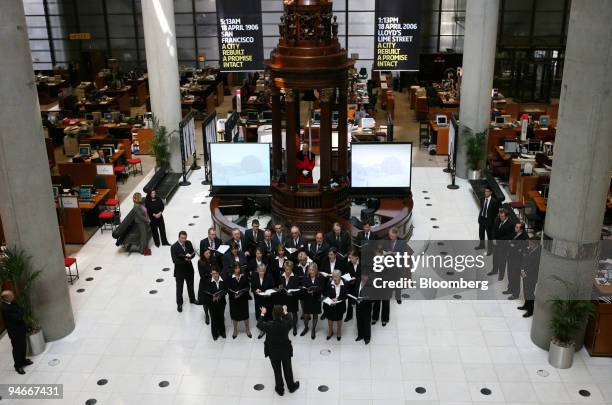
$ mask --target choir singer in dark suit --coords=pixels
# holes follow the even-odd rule
[[[1,293],[1,297],[2,303],[1,308],[1,312],[12,347],[12,353],[14,361],[14,367],[18,374],[25,374],[23,367],[33,364],[32,361],[26,358],[26,347],[27,331],[26,324],[24,320],[24,309],[15,302],[15,297],[12,291],[6,290]]]
[[[365,345],[369,344],[371,337],[371,325],[372,303],[368,295],[371,292],[372,286],[369,280],[369,275],[363,271],[360,276],[360,280],[356,282],[351,295],[357,299],[353,299],[356,309],[357,331],[357,336],[355,341],[359,341],[364,340]]]
[[[216,236],[216,232],[215,228],[208,228],[208,236],[200,241],[200,254],[201,256],[205,250],[211,250],[213,254],[212,255],[217,266],[221,268],[223,264],[222,262],[223,256],[216,251],[222,243],[222,240]]]
[[[355,243],[360,247],[366,244],[370,241],[372,240],[376,240],[379,238],[372,232],[371,231],[371,227],[370,223],[366,222],[364,222],[362,226],[363,230],[359,232],[358,232]]]
[[[280,306],[276,305],[272,310],[273,321],[264,321],[267,310],[266,307],[261,307],[261,312],[257,326],[266,336],[264,347],[264,355],[269,358],[275,375],[275,390],[279,396],[284,395],[283,373],[290,393],[295,392],[299,387],[299,381],[294,381],[291,360],[293,353],[293,349],[288,334],[292,327],[292,317],[288,314],[286,306]]]
[[[484,197],[480,201],[480,210],[478,218],[479,228],[479,236],[480,244],[474,248],[477,250],[485,248],[484,239],[485,241],[485,233],[488,240],[487,247],[487,255],[492,255],[492,240],[494,239],[493,232],[493,226],[499,210],[499,203],[492,195],[492,190],[490,186],[485,186],[484,193]]]
[[[331,247],[335,247],[337,252],[343,257],[345,257],[351,247],[351,238],[348,231],[342,229],[339,223],[333,223],[333,230],[326,235],[326,240],[327,244]]]
[[[520,293],[521,279],[521,268],[523,264],[523,258],[527,250],[527,234],[525,231],[525,224],[522,222],[517,222],[514,227],[514,234],[509,242],[508,267],[508,289],[503,292],[511,294],[508,299],[513,300],[518,298]]]
[[[176,293],[177,311],[182,313],[183,297],[183,284],[186,283],[190,303],[197,304],[194,288],[194,269],[191,261],[195,255],[195,252],[191,242],[187,240],[187,233],[184,231],[180,231],[178,241],[173,244],[171,248],[171,255],[174,266],[174,275],[176,283]]]
[[[494,254],[493,257],[493,270],[486,275],[492,275],[499,274],[498,280],[503,280],[508,259],[508,246],[509,248],[508,240],[512,239],[514,232],[514,223],[509,219],[508,212],[503,208],[499,213],[497,218],[494,223],[493,232],[495,240]]]

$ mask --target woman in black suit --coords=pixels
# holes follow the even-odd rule
[[[226,283],[220,276],[218,268],[212,267],[211,270],[211,278],[208,283],[206,291],[207,291],[206,297],[207,299],[211,317],[211,332],[214,340],[217,340],[220,335],[224,339],[226,336],[224,315],[226,303],[225,295],[226,291]]]
[[[249,301],[251,298],[249,291],[249,281],[247,276],[242,274],[241,269],[239,264],[234,264],[233,273],[229,282],[229,295],[230,317],[232,319],[233,327],[233,332],[232,337],[234,340],[237,336],[237,326],[239,321],[244,321],[245,325],[245,330],[248,337],[252,338],[249,322]]]
[[[160,238],[161,240],[161,244],[165,246],[170,246],[170,244],[167,240],[164,218],[163,219],[164,204],[162,200],[156,196],[156,190],[152,189],[147,195],[145,201],[145,205],[150,221],[150,227],[156,248],[160,246]]]
[[[340,270],[334,270],[332,274],[332,282],[327,287],[325,291],[325,297],[332,300],[333,304],[324,303],[323,307],[328,323],[328,328],[327,341],[333,336],[333,325],[336,324],[336,332],[337,340],[341,341],[342,321],[346,309],[347,291],[347,286],[343,281],[341,277],[342,274]]]
[[[273,260],[269,267],[271,273],[274,280],[274,285],[279,285],[280,281],[281,274],[283,274],[284,263],[290,259],[286,255],[285,245],[279,244],[276,249],[277,255]]]
[[[312,325],[311,338],[316,339],[316,327],[318,319],[318,316],[321,312],[321,298],[325,283],[324,277],[319,273],[317,264],[313,262],[310,265],[308,269],[308,274],[304,277],[303,286],[305,287],[303,307],[305,328],[300,334],[300,336],[304,336],[309,330],[308,325],[312,316]]]
[[[264,253],[263,249],[260,247],[255,248],[255,258],[247,262],[247,269],[249,277],[251,277],[257,273],[257,268],[262,264],[268,267],[268,260]],[[255,313],[258,313],[257,309]]]
[[[283,291],[280,300],[280,304],[285,305],[288,309],[286,310],[292,314],[293,335],[297,336],[297,323],[298,319],[297,315],[299,307],[298,302],[300,291],[290,292],[287,291],[301,288],[303,277],[296,276],[293,272],[294,266],[292,261],[286,261],[284,265],[284,272],[281,278],[279,288]]]
[[[340,270],[343,274],[345,270],[345,264],[344,260],[338,255],[337,251],[333,246],[328,250],[327,257],[322,260],[321,267],[320,271],[325,273],[331,275],[334,270]]]
[[[240,251],[237,244],[232,243],[228,252],[224,255],[223,262],[223,277],[229,279],[233,272],[233,268],[236,263],[241,267],[246,266],[246,258],[244,254]]]
[[[272,276],[267,273],[266,265],[261,265],[257,268],[257,272],[252,275],[251,282],[251,290],[254,294],[255,300],[255,312],[256,318],[259,322],[259,316],[261,307],[265,307],[269,310],[272,308],[272,300],[270,296],[263,296],[260,294],[269,289],[273,289],[275,286]],[[258,337],[258,339],[263,338],[263,331]],[[266,312],[268,314],[272,311]],[[268,319],[263,319],[267,321]]]
[[[208,325],[210,321],[208,302],[205,296],[206,295],[205,290],[206,292],[207,284],[211,278],[211,270],[213,266],[213,262],[212,253],[210,250],[206,250],[202,252],[198,261],[198,270],[200,277],[199,285],[198,290],[198,301],[203,304],[203,308],[205,315],[205,323]]]

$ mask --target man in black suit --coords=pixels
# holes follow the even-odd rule
[[[297,262],[297,254],[301,251],[307,251],[307,246],[305,241],[302,237],[299,228],[296,226],[292,226],[290,232],[290,237],[286,242],[285,247],[289,249],[296,249],[291,255],[290,257],[293,262]]]
[[[357,336],[356,341],[364,340],[365,345],[369,344],[371,337],[371,325],[372,301],[368,299],[368,295],[371,291],[372,286],[369,280],[369,276],[366,272],[362,272],[359,280],[355,283],[352,295],[358,299],[354,302],[356,309],[357,331]]]
[[[232,231],[232,237],[228,240],[227,240],[225,244],[229,245],[227,246],[232,246],[232,244],[236,244],[238,247],[238,251],[242,253],[247,257],[250,255],[248,251],[247,243],[243,236],[242,236],[241,232],[238,228],[234,228]]]
[[[406,241],[400,238],[399,237],[399,230],[394,227],[389,230],[388,234],[383,243],[383,248],[385,252],[402,253],[406,250],[407,246]],[[385,303],[382,299],[383,310],[382,321],[384,327],[389,319],[389,302]],[[401,277],[400,270],[396,269],[388,274],[386,278],[397,280]],[[402,304],[401,289],[395,289],[395,297],[398,304]],[[381,301],[374,302],[374,310],[376,314]],[[379,318],[375,314],[372,319],[375,321]]]
[[[279,396],[283,396],[284,392],[283,373],[290,393],[295,392],[299,387],[299,381],[294,381],[291,362],[293,351],[292,345],[288,335],[292,328],[292,315],[287,313],[287,306],[282,306],[276,305],[272,310],[273,321],[264,321],[267,310],[265,306],[260,307],[261,312],[257,326],[266,336],[264,344],[264,355],[269,358],[275,375],[275,390]]]
[[[367,244],[369,241],[378,239],[376,235],[375,234],[371,232],[371,227],[370,223],[366,222],[364,222],[362,226],[363,230],[357,233],[356,242],[355,240],[356,245],[361,246]]]
[[[504,294],[511,294],[508,299],[513,300],[518,298],[520,291],[521,268],[523,263],[523,256],[525,255],[527,248],[527,235],[525,231],[525,226],[523,222],[517,222],[515,225],[514,234],[512,238],[509,242],[508,267],[508,287]]]
[[[262,250],[267,261],[268,262],[274,258],[276,253],[276,249],[277,245],[272,237],[272,230],[266,229],[263,234],[263,239],[258,245]]]
[[[259,246],[259,243],[263,241],[264,237],[264,232],[259,229],[260,225],[258,219],[253,219],[251,225],[252,228],[245,231],[245,237],[247,248],[249,252],[249,256],[252,258],[254,254],[255,249]]]
[[[33,364],[32,361],[26,358],[26,347],[27,331],[26,324],[24,320],[24,310],[15,301],[15,297],[12,291],[8,290],[2,292],[0,296],[2,301],[1,312],[12,347],[12,353],[14,361],[14,367],[18,374],[25,374],[23,367]]]
[[[342,229],[339,223],[333,223],[333,229],[326,236],[326,240],[327,244],[331,247],[335,247],[337,252],[343,257],[345,257],[351,247],[351,238],[348,231]]]
[[[275,224],[274,227],[274,232],[272,236],[272,240],[274,241],[276,245],[281,244],[285,244],[288,236],[284,232],[283,225],[281,224]]]
[[[200,256],[204,252],[209,249],[214,251],[213,254],[214,255],[216,264],[221,268],[222,266],[223,255],[222,255],[215,251],[221,244],[222,246],[222,240],[216,236],[216,230],[212,227],[208,229],[208,237],[201,240],[200,243]]]
[[[315,242],[311,243],[309,247],[308,255],[320,268],[322,261],[326,256],[329,249],[329,245],[325,241],[322,232],[317,232],[315,236]]]
[[[527,251],[525,255],[523,269],[521,275],[523,283],[523,291],[525,302],[523,306],[517,307],[517,309],[526,311],[523,317],[527,318],[533,315],[535,295],[535,289],[538,279],[541,251],[541,245],[539,240],[529,240]]]
[[[484,197],[480,201],[480,207],[481,207],[478,218],[479,228],[479,236],[480,244],[474,248],[477,250],[485,248],[484,242],[485,238],[485,233],[488,240],[487,245],[487,255],[491,255],[493,247],[491,242],[494,238],[493,233],[494,222],[499,210],[499,203],[492,195],[492,190],[490,186],[485,186],[484,193]]]
[[[183,284],[186,283],[190,303],[197,304],[194,289],[194,269],[191,261],[195,254],[195,252],[191,242],[187,240],[187,233],[184,231],[180,231],[178,241],[171,246],[171,255],[174,266],[174,275],[176,283],[176,293],[177,311],[182,313],[183,297]]]
[[[487,274],[488,276],[499,274],[498,279],[501,280],[504,278],[508,255],[508,249],[509,245],[508,242],[512,237],[514,233],[514,223],[509,218],[508,212],[503,208],[499,213],[497,218],[494,223],[493,232],[496,244],[494,248],[493,265],[492,271]]]

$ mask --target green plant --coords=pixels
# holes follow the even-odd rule
[[[565,296],[555,298],[550,301],[552,309],[552,317],[549,324],[554,339],[561,345],[567,347],[572,344],[576,335],[589,319],[596,311],[595,305],[589,300],[580,299],[580,292],[578,287],[574,284],[557,276],[551,276],[552,279],[562,284],[565,290]]]
[[[16,303],[24,309],[24,319],[27,329],[30,334],[36,333],[40,330],[40,326],[33,313],[30,294],[32,285],[36,279],[42,272],[39,270],[32,270],[30,262],[31,258],[23,249],[16,247],[7,247],[4,253],[5,255],[0,260],[0,285],[7,282],[11,283],[15,294]]]
[[[170,136],[173,134],[168,132],[167,128],[164,126],[160,126],[158,118],[154,115],[152,117],[152,123],[154,135],[151,144],[151,148],[156,161],[156,166],[161,167],[169,164],[170,160],[170,152],[169,148],[170,142]]]
[[[466,152],[468,160],[468,164],[471,170],[479,170],[482,162],[484,158],[485,146],[486,132],[485,131],[474,134],[473,136],[466,136],[465,141],[467,148]]]

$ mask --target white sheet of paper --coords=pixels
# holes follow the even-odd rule
[[[349,282],[353,279],[352,278],[350,274],[349,273],[345,273],[341,278],[346,281]]]
[[[330,298],[328,297],[323,300],[323,303],[331,306],[335,305],[335,302]]]
[[[218,247],[217,250],[219,253],[224,254],[229,250],[230,246],[228,245],[223,244]]]
[[[295,248],[286,248],[287,252],[289,252],[291,254],[295,253],[298,250]]]
[[[270,296],[276,292],[274,289],[269,289],[263,292],[259,293],[259,295],[264,296]]]
[[[288,293],[292,293],[297,292],[301,290],[300,288],[295,288],[297,289],[288,289],[287,291]]]

